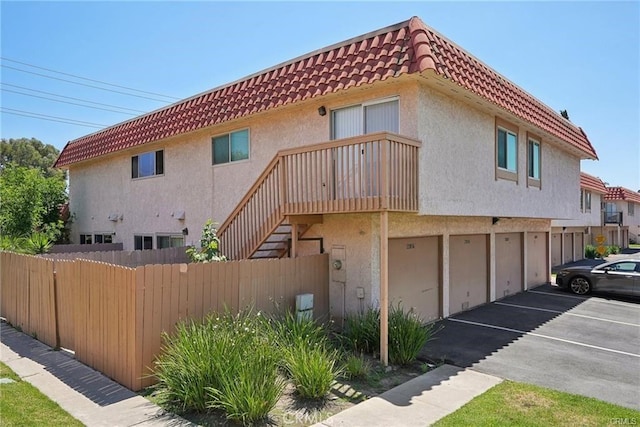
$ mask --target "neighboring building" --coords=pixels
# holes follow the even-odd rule
[[[550,220],[575,217],[580,185],[580,160],[598,157],[584,131],[415,18],[311,53],[240,80],[68,143],[56,164],[69,170],[71,211],[75,214],[73,241],[109,235],[127,249],[141,249],[197,243],[203,222],[210,218],[223,222],[219,230],[224,254],[232,258],[290,256],[328,251],[331,259],[331,308],[334,318],[384,300],[388,283],[389,300],[413,308],[427,320],[442,317],[550,281]]]
[[[580,188],[579,203],[575,204],[575,212],[574,219],[566,220],[552,220],[551,225],[551,265],[555,266],[574,261],[584,259],[584,249],[587,244],[595,244],[594,237],[603,232],[600,228],[603,224],[602,208],[604,197],[608,190],[605,185],[599,178],[580,172]]]
[[[602,234],[606,237],[608,245],[616,245],[622,248],[627,248],[631,239],[637,243],[640,232],[640,193],[628,189],[623,187],[609,187],[604,198],[605,203],[603,220],[604,228]]]

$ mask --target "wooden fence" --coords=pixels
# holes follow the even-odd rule
[[[188,263],[189,259],[186,253],[186,247],[169,248],[150,250],[144,250],[126,251],[118,250],[89,252],[47,253],[41,257],[59,260],[62,259],[72,260],[79,259],[90,260],[123,266],[131,267],[135,267],[153,264],[167,264]]]
[[[314,314],[316,318],[327,318],[329,309],[329,271],[327,254],[280,260],[252,260],[205,264],[148,265],[132,268],[84,260],[51,260],[2,252],[0,256],[0,314],[10,322],[52,346],[60,346],[74,350],[77,359],[133,390],[137,391],[155,382],[148,369],[161,350],[161,331],[172,332],[179,319],[200,319],[212,311],[220,311],[227,307],[234,312],[248,306],[270,313],[279,308],[293,308],[298,293],[314,293]]]

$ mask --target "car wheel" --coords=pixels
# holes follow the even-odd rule
[[[570,290],[575,294],[582,295],[588,294],[591,290],[591,286],[589,281],[583,277],[576,277],[571,280],[569,286]]]

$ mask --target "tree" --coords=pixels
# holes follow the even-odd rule
[[[24,167],[40,169],[47,177],[58,176],[64,177],[64,172],[54,169],[53,166],[60,152],[53,146],[49,144],[45,144],[37,139],[33,138],[5,139],[0,139],[0,171],[5,169],[9,164],[13,164]]]
[[[56,239],[63,225],[60,216],[60,206],[67,201],[66,182],[58,176],[47,177],[41,169],[24,167],[9,163],[0,170],[0,233],[9,236],[28,236],[35,232],[40,231],[46,232],[52,239]]]

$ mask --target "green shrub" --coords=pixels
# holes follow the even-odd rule
[[[398,305],[391,308],[389,316],[389,362],[395,365],[405,365],[414,361],[417,357],[420,351],[436,331],[434,324],[424,325],[422,320],[418,315],[411,311],[406,312]]]
[[[225,411],[228,418],[246,423],[252,423],[267,416],[278,400],[284,387],[284,382],[278,375],[279,352],[272,340],[273,336],[264,317],[246,310],[238,314],[210,315],[201,323],[190,321],[178,323],[175,334],[171,336],[166,335],[162,353],[155,362],[155,374],[159,381],[157,395],[160,402],[183,411],[190,410],[202,411],[208,408],[219,408]]]
[[[344,371],[343,374],[347,379],[363,378],[367,377],[370,371],[371,367],[370,363],[362,355],[357,355],[350,353],[346,358],[343,368]]]
[[[283,348],[292,346],[299,341],[305,341],[310,343],[325,344],[328,337],[326,329],[311,318],[306,318],[298,319],[295,313],[288,309],[284,314],[271,316],[269,320],[272,326],[273,331],[275,335],[274,339],[277,344]]]
[[[345,319],[345,324],[343,336],[346,340],[347,347],[356,352],[371,354],[379,353],[380,345],[380,312],[378,308],[369,307],[366,311],[347,316]]]
[[[596,247],[592,245],[586,245],[584,254],[585,258],[592,259],[594,259],[599,256]]]
[[[616,245],[611,245],[607,247],[607,250],[609,254],[619,254],[620,252],[620,247]]]
[[[327,345],[307,342],[300,340],[292,346],[288,348],[285,353],[285,363],[286,369],[299,394],[304,398],[317,399],[325,397],[330,390],[333,383],[341,373],[341,369],[336,364],[338,357],[337,350],[329,349]]]

